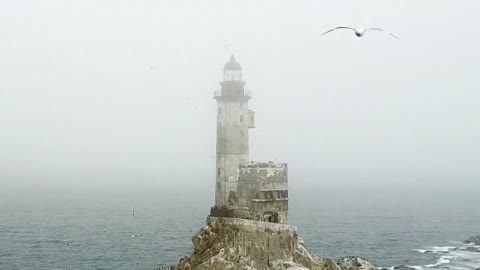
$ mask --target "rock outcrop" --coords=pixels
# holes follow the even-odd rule
[[[376,270],[376,267],[369,262],[365,259],[361,257],[350,256],[346,256],[341,258],[337,260],[337,264],[341,267],[342,270]]]
[[[470,246],[465,249],[466,250],[471,252],[475,252],[480,253],[480,248],[476,247],[470,247]]]
[[[303,242],[298,236],[294,226],[234,218],[217,218],[209,217],[206,224],[192,239],[194,249],[192,254],[181,259],[177,265],[172,268],[176,270],[300,270],[342,270],[331,258],[313,256],[305,248]],[[369,268],[357,268],[361,269],[371,269]]]
[[[464,241],[465,243],[470,244],[480,245],[480,236],[473,236]]]

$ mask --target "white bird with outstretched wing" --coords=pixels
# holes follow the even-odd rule
[[[340,26],[329,30],[323,33],[322,36],[335,30],[340,29],[346,29],[353,30],[356,36],[359,37],[360,37],[364,36],[367,31],[381,31],[387,33],[393,37],[397,39],[399,39],[398,37],[391,33],[387,32],[382,29],[378,28],[366,28],[368,29],[360,28],[356,28],[341,26]]]

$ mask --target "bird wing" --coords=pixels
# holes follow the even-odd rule
[[[364,31],[366,31],[370,30],[379,31],[386,32],[382,29],[378,28],[369,28]],[[399,38],[393,34],[388,32],[385,33],[387,33],[395,38],[400,40],[400,38]]]
[[[390,35],[399,40],[401,39],[395,35],[391,33],[389,33]]]
[[[341,27],[337,27],[327,31],[322,34],[322,36],[328,33],[338,29],[349,29],[354,31],[356,30],[350,27],[339,26]]]
[[[367,28],[365,31],[373,30],[378,31],[380,31],[384,32],[384,30],[379,28]]]

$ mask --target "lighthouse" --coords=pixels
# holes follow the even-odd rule
[[[220,82],[221,90],[216,92],[214,97],[217,101],[217,130],[216,153],[216,180],[215,203],[218,206],[225,206],[232,205],[232,198],[228,196],[235,193],[237,189],[240,165],[246,165],[249,161],[249,129],[254,127],[254,112],[248,109],[248,102],[251,97],[251,93],[245,90],[245,83],[242,79],[242,68],[232,55],[229,61],[224,65],[223,74],[223,81]]]
[[[216,169],[215,206],[211,208],[210,217],[222,217],[237,218],[267,222],[287,224],[288,218],[288,168],[286,163],[275,163],[271,161],[263,162],[256,162],[250,161],[249,152],[249,130],[255,126],[255,116],[253,111],[249,110],[248,103],[251,97],[250,92],[245,90],[245,83],[242,78],[242,68],[233,55],[225,65],[223,71],[223,80],[220,84],[220,91],[215,92],[214,97],[217,101]]]

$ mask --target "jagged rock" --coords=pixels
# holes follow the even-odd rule
[[[165,266],[160,266],[160,267],[153,269],[156,270],[173,270],[173,267],[175,266],[169,266],[163,265]]]
[[[318,270],[341,270],[341,268],[332,260],[328,258],[320,258],[322,259],[318,259],[318,261],[314,262],[310,262],[309,267],[301,263],[303,262],[294,261],[282,262],[275,262],[273,265],[272,269],[277,270]],[[303,261],[304,264],[306,262],[304,261]]]
[[[319,262],[320,268],[317,269],[330,270],[341,270],[341,267],[335,263],[332,259],[326,257],[322,257]],[[311,269],[313,270],[313,268]]]
[[[303,238],[299,237],[298,236],[298,241],[297,239],[298,244],[304,246],[304,242]]]
[[[294,256],[294,261],[302,265],[311,269],[313,265],[318,264],[318,258],[313,256],[307,251],[303,245],[298,244],[295,251]]]
[[[304,246],[304,241],[302,238],[298,237],[296,249],[294,255],[294,262],[299,264],[309,269],[314,270],[318,269],[331,270],[340,270],[341,268],[332,260],[330,258],[322,257],[321,258],[315,255],[308,252]]]
[[[342,270],[334,261],[329,258],[320,258],[309,253],[305,248],[302,240],[296,236],[296,231],[292,234],[282,235],[282,231],[278,231],[260,230],[256,227],[247,227],[244,231],[236,225],[243,222],[248,223],[247,221],[240,221],[236,220],[231,223],[218,223],[214,229],[210,226],[205,226],[196,234],[191,238],[194,245],[193,253],[189,256],[182,258],[177,265],[173,267],[173,270],[281,270]],[[268,241],[263,240],[263,238],[268,239]]]
[[[472,243],[476,245],[480,245],[480,236],[473,236],[471,237],[464,241],[464,242],[468,244]]]
[[[466,250],[472,252],[479,252],[480,254],[480,248],[476,247],[467,247]]]
[[[350,256],[346,256],[341,258],[337,260],[337,264],[341,267],[342,270],[376,270],[376,267],[365,259],[361,257]]]
[[[286,262],[284,263],[283,264],[284,268],[281,269],[284,270],[282,269],[288,270],[307,270],[309,269],[304,267],[304,266],[297,264],[293,262]],[[276,270],[281,270],[279,269],[278,269]]]

